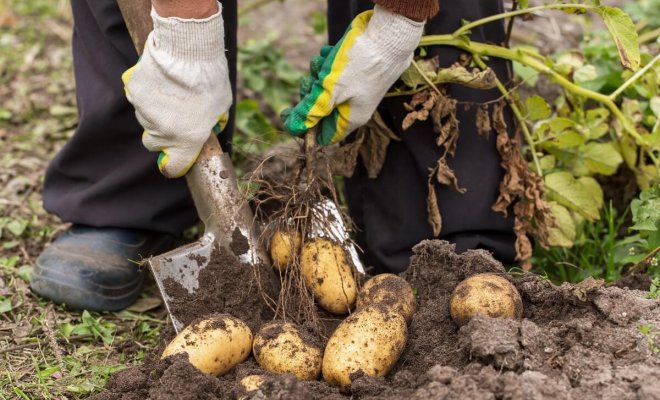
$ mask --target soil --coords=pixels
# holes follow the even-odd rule
[[[418,293],[419,308],[410,325],[406,351],[386,378],[372,378],[357,374],[348,394],[319,381],[301,382],[289,375],[276,376],[261,370],[252,358],[223,377],[215,378],[199,373],[182,357],[148,361],[144,366],[123,371],[111,378],[105,392],[92,398],[96,400],[171,399],[232,399],[244,394],[237,383],[245,376],[257,374],[264,376],[265,382],[259,391],[243,398],[265,399],[412,399],[660,399],[660,355],[653,353],[650,343],[659,341],[655,337],[641,334],[638,327],[652,325],[660,328],[660,301],[646,299],[644,292],[604,286],[602,282],[589,279],[578,285],[557,286],[532,274],[512,277],[504,273],[503,266],[484,251],[469,251],[461,255],[455,254],[453,245],[443,241],[425,241],[415,247],[410,269],[403,276]],[[476,317],[460,329],[453,323],[449,314],[449,299],[456,284],[477,273],[498,273],[510,280],[520,292],[524,306],[523,318],[519,320],[495,319],[484,316]],[[231,280],[238,286],[240,278]]]
[[[245,322],[253,332],[257,331],[261,325],[271,320],[274,315],[269,304],[264,300],[264,295],[274,299],[279,291],[279,279],[269,267],[261,265],[255,266],[245,264],[239,261],[237,256],[246,253],[245,246],[249,247],[245,238],[242,234],[234,232],[230,250],[223,248],[216,248],[208,264],[199,274],[200,288],[192,295],[176,281],[169,279],[163,281],[167,293],[172,295],[173,300],[168,303],[173,314],[181,316],[181,321],[184,325],[188,325],[195,320],[208,316],[209,311],[219,313],[227,313]]]

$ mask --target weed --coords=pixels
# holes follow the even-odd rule
[[[639,332],[646,338],[649,348],[654,355],[660,353],[660,346],[656,343],[656,339],[660,336],[660,331],[656,331],[656,326],[652,324],[646,324],[638,327]]]

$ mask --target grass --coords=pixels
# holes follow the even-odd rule
[[[43,210],[41,203],[42,178],[47,162],[71,135],[77,123],[72,62],[70,51],[71,17],[68,1],[32,0],[28,1],[0,0],[0,133],[0,399],[79,399],[100,389],[112,373],[129,365],[141,362],[147,349],[153,346],[166,319],[153,290],[147,291],[132,309],[119,313],[97,314],[85,312],[69,312],[36,297],[28,288],[29,276],[35,259],[44,247],[67,226]]]

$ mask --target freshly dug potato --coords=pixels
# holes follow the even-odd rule
[[[262,375],[251,375],[247,376],[240,381],[241,390],[246,393],[252,392],[260,389],[261,385],[266,381]]]
[[[282,272],[286,270],[287,266],[292,258],[292,252],[297,252],[300,247],[302,242],[302,238],[300,233],[296,231],[286,231],[278,230],[272,236],[270,244],[270,253],[272,262],[275,267]]]
[[[459,327],[468,323],[473,316],[479,314],[495,318],[521,318],[523,309],[522,300],[516,288],[504,277],[494,274],[479,274],[468,278],[457,286],[452,294],[450,301],[450,310],[452,319]]]
[[[187,353],[191,364],[204,373],[219,376],[225,374],[235,366],[246,360],[250,354],[253,338],[250,328],[243,321],[226,314],[219,314],[192,324],[179,333],[165,349],[163,353],[162,358],[181,353]]]
[[[259,365],[267,371],[275,373],[290,373],[302,380],[316,380],[321,372],[322,356],[322,346],[292,323],[274,322],[263,327],[256,336],[253,345],[253,353]]]
[[[407,326],[405,320],[401,314],[382,305],[376,305],[367,307],[356,312],[342,322],[330,338],[326,347],[322,367],[323,378],[330,384],[345,389],[352,383],[351,375],[359,371],[371,377],[384,377],[396,363],[404,349],[407,338]]]
[[[370,305],[381,304],[391,309],[400,313],[409,325],[413,316],[417,309],[417,302],[412,288],[406,280],[394,274],[382,274],[372,278],[365,283],[358,295],[356,309],[359,310]]]
[[[351,266],[341,245],[332,242],[326,239],[319,238],[305,244],[302,251],[301,265],[302,273],[306,286],[311,290],[321,307],[334,314],[340,315],[347,314],[354,305],[357,297],[357,284],[353,275]]]

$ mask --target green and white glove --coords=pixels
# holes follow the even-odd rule
[[[224,43],[224,27],[221,4],[218,13],[205,19],[162,18],[152,9],[154,28],[147,40],[144,52],[137,64],[122,75],[127,98],[135,107],[137,119],[145,130],[142,139],[144,145],[149,151],[161,153],[158,159],[158,167],[166,177],[175,178],[185,175],[195,162],[203,146],[213,130],[216,134],[226,126],[228,111],[233,102]]]
[[[324,145],[337,143],[358,128],[366,124],[389,89],[410,65],[415,51],[423,34],[424,22],[414,21],[377,5],[373,11],[364,12],[355,18],[339,43],[333,47],[325,46],[321,52],[321,56],[312,60],[311,67],[312,77],[302,81],[301,93],[304,97],[296,107],[283,113],[284,126],[292,135],[299,136],[303,135],[311,128],[319,125],[318,143]]]

